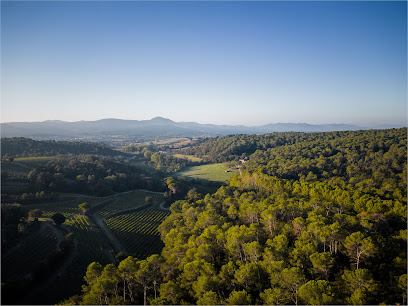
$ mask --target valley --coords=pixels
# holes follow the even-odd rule
[[[127,145],[120,150],[96,143],[39,141],[22,138],[2,138],[2,299],[7,304],[98,304],[101,298],[108,304],[290,304],[298,302],[306,304],[337,304],[396,303],[403,302],[406,273],[406,129],[344,131],[321,133],[277,133],[258,135],[237,135],[199,138],[194,141],[184,137]],[[352,280],[363,283],[363,291]],[[298,285],[295,291],[290,288],[294,282]]]

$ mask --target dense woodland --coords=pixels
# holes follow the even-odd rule
[[[97,263],[89,265],[85,278],[87,285],[83,287],[83,294],[69,298],[63,304],[238,304],[405,304],[407,293],[407,188],[407,129],[322,133],[279,133],[267,135],[239,135],[212,140],[185,151],[215,161],[229,161],[248,156],[250,160],[241,166],[241,174],[234,177],[227,186],[222,187],[214,194],[201,195],[193,190],[188,192],[186,199],[177,201],[171,207],[172,214],[161,224],[160,229],[165,246],[161,254],[151,256],[144,260],[128,257],[115,266],[111,264],[104,267]],[[168,189],[177,188],[177,182],[167,178]]]
[[[136,189],[148,189],[152,190],[163,191],[165,186],[163,182],[156,176],[152,176],[145,171],[129,163],[120,162],[108,157],[89,155],[74,155],[74,156],[54,158],[44,165],[37,166],[29,172],[27,178],[20,179],[24,182],[28,180],[30,187],[33,192],[27,193],[22,196],[21,200],[33,200],[36,192],[44,191],[45,193],[64,192],[69,192],[80,193],[98,196],[105,196],[113,193]],[[4,195],[3,199],[7,201],[16,199],[14,195]]]
[[[24,157],[47,156],[52,156],[72,154],[85,154],[111,156],[117,156],[124,153],[117,151],[106,145],[93,142],[80,142],[58,141],[48,140],[38,141],[27,138],[19,137],[15,137],[11,138],[1,138],[1,151],[2,159],[5,157]]]
[[[197,163],[189,161],[188,159],[182,159],[174,157],[166,152],[165,154],[163,150],[168,150],[168,146],[161,146],[151,145],[147,146],[142,145],[138,146],[126,146],[122,149],[126,152],[133,152],[133,159],[151,167],[158,171],[169,173],[175,173],[181,170],[186,167],[196,165]]]

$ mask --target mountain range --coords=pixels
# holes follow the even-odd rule
[[[378,128],[398,128],[402,126],[394,125],[370,127],[365,127],[349,124],[329,124],[315,125],[304,123],[277,123],[258,126],[228,125],[201,124],[193,122],[177,122],[161,117],[156,117],[150,120],[139,120],[105,119],[94,121],[86,121],[68,122],[56,120],[51,120],[40,122],[19,122],[1,123],[1,137],[23,137],[49,139],[64,138],[97,137],[109,136],[126,137],[132,137],[136,138],[141,137],[188,137],[211,136],[217,136],[233,134],[261,134],[275,132],[318,132],[335,131],[354,130]]]

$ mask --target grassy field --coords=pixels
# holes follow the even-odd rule
[[[174,148],[181,148],[186,146],[190,144],[193,144],[198,141],[196,139],[182,138],[169,138],[160,140],[155,141],[147,142],[142,143],[142,145],[148,145],[152,143],[159,146],[164,146],[164,145],[173,147]]]
[[[239,173],[238,170],[232,170],[228,168],[222,163],[215,164],[202,165],[188,168],[185,170],[176,174],[176,176],[184,176],[190,178],[200,179],[219,182],[224,182],[232,178],[233,175]],[[224,172],[229,171],[231,172]]]
[[[14,161],[21,162],[43,161],[47,161],[47,162],[53,159],[55,159],[55,157],[50,157],[45,156],[41,157],[29,157],[15,158]]]
[[[189,141],[189,139],[187,138],[167,138],[169,139],[164,139],[155,141],[147,142],[142,143],[142,145],[150,145],[148,144],[152,143],[156,145],[168,145],[181,142]]]
[[[193,162],[201,162],[202,160],[202,159],[191,155],[177,154],[172,155],[177,158],[186,159],[187,159]]]

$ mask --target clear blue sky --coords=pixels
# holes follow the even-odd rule
[[[50,2],[21,2],[1,1],[1,112],[1,122],[57,120],[73,121],[112,118],[143,120],[158,116],[169,118],[175,121],[193,121],[202,123],[258,125],[281,122],[378,124],[407,124],[407,6],[406,2],[201,2]]]

